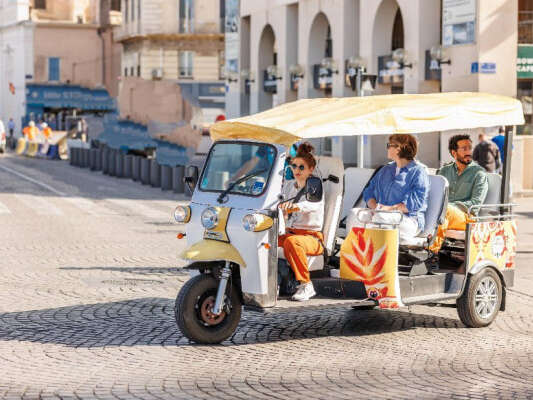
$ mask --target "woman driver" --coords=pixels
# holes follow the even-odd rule
[[[283,203],[279,206],[283,212],[286,222],[286,233],[278,238],[278,246],[283,247],[285,256],[297,279],[300,283],[292,299],[298,301],[307,301],[316,294],[310,278],[307,261],[307,255],[315,256],[323,253],[323,236],[322,231],[324,216],[324,203],[323,199],[319,202],[310,202],[306,200],[304,195],[294,201]],[[305,186],[307,178],[312,175],[316,165],[316,160],[312,153],[314,147],[306,141],[298,147],[296,156],[291,161],[290,165],[295,179],[285,182],[282,188],[283,199],[293,199]]]
[[[390,136],[387,145],[387,157],[393,161],[380,169],[370,181],[363,193],[364,200],[370,209],[389,211],[398,211],[404,215],[398,227],[400,237],[405,238],[414,237],[424,229],[425,221],[425,213],[428,204],[429,180],[426,167],[415,160],[418,145],[415,137],[408,134],[395,134]],[[399,219],[392,213],[376,213],[372,218],[372,222],[377,223],[391,224]],[[359,225],[364,221],[358,221],[357,214],[360,209],[355,208],[350,212],[347,222],[347,227]]]

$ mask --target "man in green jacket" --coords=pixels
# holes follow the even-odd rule
[[[436,239],[430,248],[434,252],[438,252],[444,240],[445,236],[446,230],[465,230],[469,219],[468,213],[469,207],[482,204],[484,201],[488,191],[488,179],[484,168],[477,164],[472,157],[472,141],[468,135],[456,135],[450,138],[449,145],[449,151],[455,161],[442,167],[437,173],[447,179],[449,183],[449,199],[448,206],[444,223],[439,227]]]

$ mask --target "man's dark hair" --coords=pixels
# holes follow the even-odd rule
[[[449,143],[449,151],[451,155],[453,151],[457,151],[458,149],[458,142],[464,140],[469,140],[471,143],[472,141],[469,135],[468,135],[462,134],[464,135],[455,135],[450,138]]]
[[[505,128],[502,126],[500,126],[499,129],[499,134],[504,134],[505,132]]]

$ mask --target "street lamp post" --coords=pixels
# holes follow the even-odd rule
[[[350,57],[347,64],[348,69],[348,73],[351,77],[355,77],[355,86],[356,96],[359,97],[365,96],[362,90],[362,81],[363,75],[366,69],[364,59],[361,57]],[[357,142],[358,148],[357,167],[359,168],[364,168],[364,135],[357,135]]]

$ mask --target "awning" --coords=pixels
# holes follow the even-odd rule
[[[513,98],[493,94],[464,92],[445,93],[388,95],[360,97],[306,99],[284,104],[257,114],[214,124],[210,129],[212,140],[231,139],[250,139],[289,145],[297,140],[336,136],[369,135],[388,135],[398,133],[413,133],[436,132],[459,129],[470,129],[503,125],[524,125],[524,118],[521,102]]]

